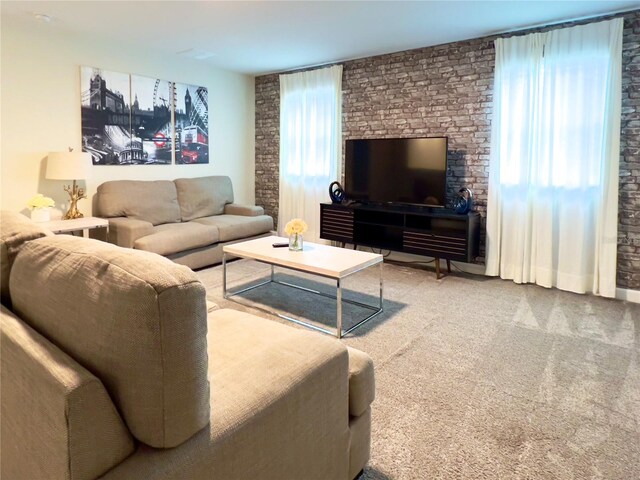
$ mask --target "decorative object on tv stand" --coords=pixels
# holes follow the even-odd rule
[[[91,154],[82,152],[75,152],[70,147],[68,152],[53,152],[49,154],[47,161],[46,178],[50,180],[73,180],[73,186],[65,185],[64,189],[69,195],[69,209],[63,217],[63,219],[83,218],[83,214],[78,210],[77,205],[78,200],[86,198],[85,190],[77,185],[76,180],[86,179],[90,178]]]
[[[472,210],[473,206],[473,195],[472,191],[468,188],[462,187],[458,192],[453,202],[453,208],[456,213],[461,214],[468,214]]]
[[[31,219],[35,222],[46,222],[50,221],[50,211],[51,207],[55,206],[54,200],[41,194],[37,194],[28,201],[28,207],[31,211]]]
[[[329,189],[329,194],[331,199],[333,203],[342,203],[345,199],[345,194],[344,190],[342,186],[338,181],[335,181],[330,184]]]
[[[296,218],[291,220],[286,224],[285,228],[285,232],[289,237],[289,250],[294,251],[303,251],[303,238],[302,234],[306,232],[308,228],[307,224],[301,219]]]

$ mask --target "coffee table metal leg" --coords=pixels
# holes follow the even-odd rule
[[[341,280],[337,278],[337,292],[336,296],[337,306],[337,330],[336,334],[337,338],[342,338],[342,291]]]
[[[223,274],[223,298],[225,299],[227,298],[227,294],[226,269],[226,253],[223,252],[222,260]]]
[[[275,279],[275,266],[270,264],[271,270],[269,279],[254,285],[232,291],[227,290],[227,260],[226,255],[223,251],[222,261],[223,275],[223,298],[232,300],[233,297],[268,284],[273,283],[287,286],[336,300],[336,321],[337,323],[335,332],[268,309],[254,305],[252,307],[265,312],[298,324],[327,334],[334,335],[338,338],[342,338],[379,314],[383,312],[383,287],[382,262],[380,262],[380,294],[378,307],[349,299],[343,299],[342,283],[341,279],[336,279],[336,294],[335,296],[302,286]],[[373,310],[371,314],[345,330],[343,330],[343,302]],[[351,275],[367,268],[365,267],[348,275]]]

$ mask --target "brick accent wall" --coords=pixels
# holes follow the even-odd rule
[[[494,60],[494,42],[495,36],[343,62],[343,139],[396,137],[449,136],[448,176],[447,189],[449,202],[460,187],[467,186],[473,189],[476,199],[476,207],[483,219],[480,255],[484,256],[485,235],[484,230],[488,184]],[[640,289],[640,9],[624,14],[621,147],[618,258],[618,285],[623,288]],[[279,105],[279,82],[277,74],[256,77],[256,203],[265,207],[266,212],[276,218],[278,209]],[[518,34],[547,30],[586,22],[578,22],[536,29]]]
[[[619,198],[618,264],[617,273],[617,282],[619,287],[640,290],[640,9],[625,15],[623,40],[621,144]]]
[[[265,213],[273,217],[277,228],[278,205],[279,199],[279,103],[280,95],[278,74],[258,77],[255,80],[255,199],[256,204],[264,207]]]

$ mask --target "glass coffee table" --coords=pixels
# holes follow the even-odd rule
[[[356,329],[383,311],[383,278],[382,271],[383,255],[306,242],[304,244],[304,251],[291,252],[287,247],[274,249],[273,244],[287,242],[287,238],[271,236],[223,246],[223,295],[226,299],[271,283],[275,283],[302,290],[336,300],[336,331],[330,330],[281,313],[272,311],[259,307],[255,307],[287,320],[321,332],[333,335],[340,338]],[[263,282],[233,291],[227,290],[227,255],[259,261],[271,265],[270,278]],[[344,279],[365,269],[378,265],[379,271],[379,301],[377,305],[371,305],[343,298],[343,285]],[[331,279],[336,282],[336,296],[298,285],[276,279],[274,272],[275,266]],[[344,331],[343,328],[342,307],[344,302],[360,306],[373,312]]]

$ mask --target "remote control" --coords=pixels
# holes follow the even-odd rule
[[[271,245],[275,248],[289,247],[288,246],[289,244],[287,243],[274,243]]]

